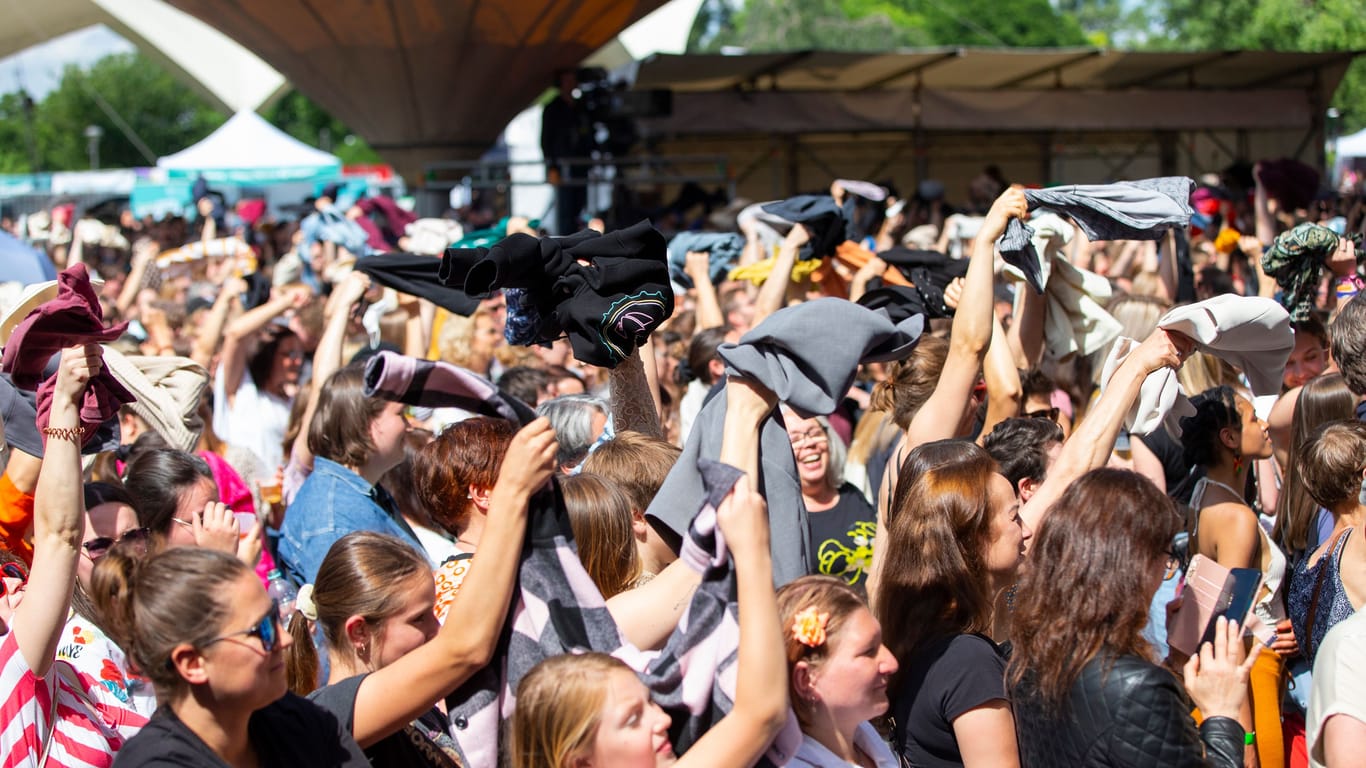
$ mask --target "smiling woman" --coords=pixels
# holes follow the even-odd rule
[[[791,766],[855,765],[894,768],[899,762],[868,721],[887,712],[889,677],[897,671],[897,661],[882,642],[881,627],[856,591],[834,578],[806,575],[779,589],[777,597],[789,668],[790,699],[805,737]]]
[[[817,573],[836,577],[861,590],[872,561],[876,522],[873,508],[859,490],[851,484],[842,481],[845,450],[843,443],[824,417],[802,418],[784,405],[782,411],[796,461],[804,503],[808,513],[810,561],[815,564]]]

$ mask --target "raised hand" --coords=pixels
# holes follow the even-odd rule
[[[1194,349],[1194,342],[1183,334],[1161,329],[1157,329],[1128,355],[1136,365],[1140,365],[1146,374],[1164,367],[1178,369]]]
[[[1247,695],[1250,671],[1262,647],[1259,643],[1254,643],[1252,652],[1244,656],[1242,633],[1240,625],[1221,616],[1217,620],[1214,642],[1203,644],[1198,654],[1192,656],[1186,663],[1183,671],[1186,688],[1191,698],[1206,717],[1223,716],[1237,719]]]
[[[557,445],[554,432],[548,419],[541,417],[519,430],[513,438],[504,457],[494,489],[522,492],[529,495],[545,484],[559,470],[555,460]]]
[[[1002,193],[993,204],[986,216],[978,237],[993,241],[1004,232],[1009,219],[1014,218],[1023,219],[1028,216],[1028,204],[1022,190],[1014,188],[1009,188]]]
[[[78,408],[89,381],[100,373],[103,368],[103,349],[99,344],[89,343],[62,349],[54,390],[54,403],[69,404]]]
[[[767,552],[769,548],[769,523],[765,498],[754,490],[748,477],[742,475],[717,509],[717,522],[725,539],[727,548],[733,553]]]
[[[233,512],[220,502],[209,501],[203,511],[194,513],[191,520],[194,537],[197,546],[209,549],[215,549],[234,556],[238,554],[239,541],[241,534],[239,524]]]

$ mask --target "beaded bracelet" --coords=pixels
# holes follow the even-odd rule
[[[44,427],[41,431],[46,437],[68,440],[79,445],[83,442],[83,428],[79,427]]]

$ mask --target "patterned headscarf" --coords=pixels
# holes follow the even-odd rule
[[[1280,299],[1282,305],[1290,312],[1292,321],[1308,320],[1314,306],[1316,293],[1324,264],[1338,248],[1340,238],[1333,230],[1313,223],[1302,223],[1278,236],[1262,257],[1262,266],[1265,272],[1282,286],[1284,291]]]

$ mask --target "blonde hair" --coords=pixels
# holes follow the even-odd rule
[[[897,426],[905,431],[916,414],[934,392],[949,352],[949,342],[933,336],[923,336],[909,358],[887,365],[886,379],[876,385],[872,393],[870,406],[874,410],[890,412]]]
[[[1178,379],[1184,391],[1190,393],[1200,393],[1221,386],[1230,386],[1240,390],[1237,372],[1225,361],[1220,358],[1195,350],[1177,372]]]
[[[836,578],[822,575],[807,575],[793,581],[779,589],[776,596],[781,627],[784,634],[785,655],[788,663],[790,699],[799,722],[804,726],[808,724],[810,711],[796,691],[792,689],[792,672],[798,662],[804,661],[813,666],[823,663],[837,641],[846,620],[860,610],[869,610],[863,599],[852,587]],[[812,646],[801,643],[793,629],[797,615],[809,608],[826,616],[823,642]]]
[[[512,768],[564,768],[590,748],[598,731],[600,714],[606,698],[608,673],[619,670],[635,673],[620,660],[602,653],[588,653],[580,655],[562,655],[549,658],[536,665],[519,683],[516,695],[517,706],[512,719],[510,744]]]
[[[873,454],[888,449],[899,436],[901,432],[893,421],[890,413],[877,410],[868,410],[859,421],[855,429],[847,452],[846,461],[866,466]]]
[[[559,483],[573,533],[579,558],[604,598],[609,598],[631,588],[640,576],[641,564],[633,533],[633,518],[630,498],[620,489],[602,477],[584,473],[561,479]]]
[[[451,313],[442,323],[437,339],[437,347],[440,359],[458,366],[468,368],[472,358],[472,343],[478,319],[482,317],[491,317],[491,311],[480,307],[472,314],[467,316]]]

